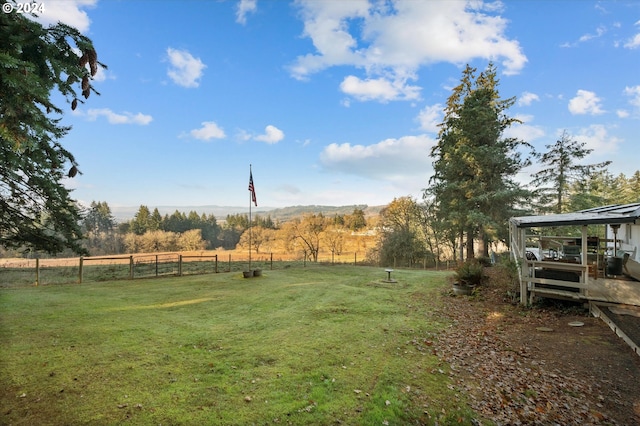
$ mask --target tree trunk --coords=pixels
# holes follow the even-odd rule
[[[473,259],[475,258],[474,247],[474,233],[472,230],[468,230],[467,233],[467,244],[466,248],[467,256],[467,260]]]
[[[487,238],[487,236],[483,227],[481,225],[479,233],[479,238],[480,252],[482,257],[489,257],[489,242]]]

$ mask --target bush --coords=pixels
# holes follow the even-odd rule
[[[471,261],[466,261],[458,266],[455,271],[456,281],[463,285],[476,286],[482,284],[484,277],[484,268],[478,261],[474,260],[469,260]]]
[[[478,257],[477,260],[480,265],[484,267],[489,267],[493,266],[492,263],[491,258],[486,256],[481,256],[483,257]]]

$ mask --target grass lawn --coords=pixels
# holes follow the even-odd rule
[[[239,424],[350,424],[378,425],[431,424],[470,424],[475,415],[465,407],[464,398],[452,389],[446,365],[440,364],[431,347],[433,335],[446,326],[432,313],[442,296],[446,273],[400,270],[393,272],[398,284],[383,283],[386,273],[380,268],[344,266],[314,266],[264,272],[262,277],[243,279],[241,272],[143,280],[0,289],[0,424],[26,425],[99,424]]]

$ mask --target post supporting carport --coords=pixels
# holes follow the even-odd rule
[[[520,250],[519,257],[522,261],[521,268],[520,291],[520,303],[526,305],[527,303],[529,282],[524,279],[525,277],[529,277],[530,275],[529,267],[527,262],[526,253],[526,228],[522,227],[516,227],[516,232],[518,233],[519,247]]]
[[[581,264],[586,267],[584,274],[584,283],[586,287],[584,291],[585,296],[588,292],[589,277],[588,256],[588,226],[583,224],[582,228],[581,249],[582,256],[581,257]]]

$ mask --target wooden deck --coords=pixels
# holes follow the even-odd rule
[[[596,280],[589,280],[586,295],[590,301],[597,301],[618,304],[623,304],[627,305],[640,306],[640,282],[630,279],[614,279],[600,278]]]
[[[528,261],[524,264],[528,267],[523,272],[522,280],[528,283],[527,287],[531,302],[536,296],[572,300],[587,302],[599,302],[640,306],[640,281],[636,280],[629,276],[624,275],[613,277],[603,277],[603,271],[598,271],[586,265],[568,263],[541,261]],[[597,272],[597,278],[593,276]]]
[[[595,280],[591,278],[587,282],[583,289],[576,291],[581,284],[577,283],[566,283],[567,288],[572,288],[573,290],[565,290],[558,288],[544,288],[536,285],[532,291],[532,296],[536,296],[554,298],[565,299],[588,302],[603,302],[613,304],[620,304],[636,306],[640,306],[640,282],[629,279],[623,279],[601,278]],[[553,280],[553,284],[559,284],[558,281]]]

